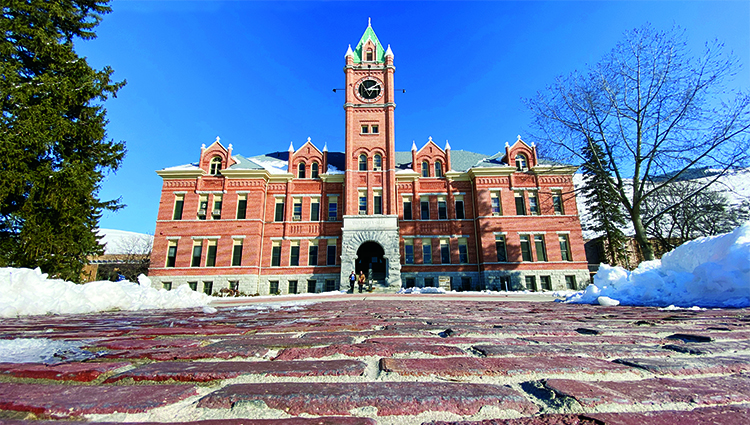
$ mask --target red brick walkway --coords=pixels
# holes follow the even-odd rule
[[[739,424],[750,424],[750,310],[662,311],[655,308],[610,307],[471,300],[448,300],[435,298],[394,297],[387,300],[359,300],[331,301],[293,307],[269,308],[254,304],[251,308],[223,307],[214,315],[195,310],[128,312],[14,319],[0,321],[0,339],[41,338],[75,341],[92,355],[87,361],[69,361],[62,352],[57,364],[0,363],[0,424],[78,423],[82,420],[98,423],[294,424],[486,424]]]

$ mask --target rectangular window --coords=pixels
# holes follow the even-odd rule
[[[493,216],[498,216],[502,215],[502,211],[500,199],[500,194],[496,192],[492,192],[494,193],[491,193],[491,211]]]
[[[232,262],[232,266],[241,266],[242,260],[243,240],[234,240],[233,245]]]
[[[382,214],[382,192],[380,191],[374,191],[373,196],[373,214]]]
[[[403,198],[403,216],[404,220],[412,220],[412,205],[411,198],[405,198],[407,197]]]
[[[212,213],[212,219],[217,220],[221,219],[222,201],[222,197],[219,195],[214,195],[214,199]]]
[[[503,291],[511,291],[512,289],[511,281],[509,276],[502,276],[498,279],[500,279],[500,289]]]
[[[438,219],[442,220],[446,220],[447,218],[447,206],[445,198],[439,197],[438,200]]]
[[[273,242],[272,251],[271,266],[274,267],[279,267],[280,265],[281,251],[281,246],[280,242]]]
[[[318,263],[318,245],[316,240],[311,240],[310,243],[308,253],[308,265],[312,266],[316,266]]]
[[[212,290],[213,282],[211,281],[204,281],[203,284],[203,291],[205,294],[210,296],[212,294]]]
[[[526,276],[525,279],[526,289],[532,292],[536,292],[537,291],[536,280],[535,276]]]
[[[336,249],[335,240],[329,239],[329,243],[327,247],[327,254],[326,258],[327,262],[327,265],[336,265]]]
[[[191,262],[191,267],[199,267],[200,265],[202,253],[202,241],[199,241],[194,243]]]
[[[291,294],[295,294],[297,293],[298,281],[296,280],[292,280],[288,282],[288,293]]]
[[[424,287],[436,287],[436,285],[434,283],[434,278],[429,277],[425,277],[427,278],[424,278]]]
[[[300,221],[302,218],[302,201],[300,198],[297,198],[293,199],[293,220],[296,221]]]
[[[551,281],[551,277],[549,276],[540,276],[540,281],[541,289],[550,291],[552,290]]]
[[[516,215],[526,215],[526,212],[524,196],[523,192],[519,191],[514,193],[516,210]]]
[[[336,289],[336,281],[332,279],[326,279],[325,284],[325,291],[328,292],[335,291]]]
[[[329,197],[328,200],[328,221],[336,221],[337,219],[337,197]]]
[[[275,201],[275,210],[274,221],[279,222],[284,221],[284,199],[282,198],[276,198]]]
[[[175,195],[175,201],[173,215],[173,220],[181,220],[182,218],[184,202],[184,195]]]
[[[315,280],[308,280],[307,283],[307,292],[310,293],[316,293],[317,291],[317,281]]]
[[[506,244],[504,235],[495,235],[495,243],[497,259],[498,262],[507,262],[507,255]]]
[[[461,277],[461,290],[464,291],[470,291],[471,289],[471,278],[469,277]]]
[[[168,244],[168,250],[167,254],[166,267],[175,267],[176,261],[177,245],[177,241],[169,241]]]
[[[571,275],[566,275],[565,277],[566,287],[567,289],[576,290],[577,288],[575,276]]]
[[[310,209],[310,220],[313,221],[319,221],[320,219],[320,202],[318,198],[314,198],[311,200]]]
[[[432,256],[431,241],[428,239],[422,241],[423,261],[424,264],[432,264]]]
[[[358,213],[361,215],[366,215],[367,213],[367,195],[366,191],[359,191],[358,194]]]
[[[246,219],[247,199],[247,195],[241,194],[243,195],[239,195],[238,201],[237,214],[237,219]]]
[[[299,242],[297,241],[293,241],[290,250],[290,266],[299,266],[299,259],[300,249]]]
[[[197,291],[197,282],[188,282],[188,284],[189,288],[193,291]]]
[[[462,238],[463,239],[459,239],[458,243],[459,243],[458,247],[459,251],[459,262],[462,264],[467,264],[468,262],[468,249],[467,240]]]
[[[534,238],[535,248],[537,255],[537,261],[547,261],[546,249],[545,245],[544,236],[540,235],[535,235]]]
[[[279,289],[279,282],[277,281],[269,281],[269,294],[274,295],[280,294]]]
[[[572,256],[570,250],[569,240],[567,235],[558,235],[559,243],[561,254],[561,261],[572,261]]]
[[[415,279],[413,278],[406,278],[405,281],[405,287],[408,288],[412,288],[416,286],[415,283]]]
[[[373,134],[378,134],[379,132],[379,126],[377,125],[372,125],[371,128]]]
[[[239,289],[239,281],[235,280],[231,281],[229,281],[228,288],[229,289],[234,291],[238,291]]]
[[[530,191],[528,195],[529,199],[529,211],[531,215],[539,215],[540,211],[539,210],[538,201],[536,193]]]
[[[553,209],[555,214],[558,215],[562,215],[564,214],[562,198],[562,192],[558,190],[556,190],[552,192]]]
[[[405,241],[404,249],[405,253],[405,264],[414,264],[414,248],[412,239],[407,241]]]
[[[216,259],[217,241],[213,240],[215,241],[208,241],[207,249],[206,266],[207,267],[214,267],[216,263]]]
[[[199,199],[199,207],[197,213],[197,218],[200,220],[205,220],[208,208],[208,199],[207,195],[201,195]]]
[[[531,253],[531,248],[530,239],[528,235],[520,235],[520,241],[522,257],[522,261],[533,261]]]
[[[463,197],[456,197],[455,202],[455,209],[456,219],[465,219],[465,214]]]
[[[441,263],[444,264],[450,264],[450,248],[449,241],[445,240],[440,240],[440,245]]]
[[[421,219],[424,220],[428,220],[430,219],[429,206],[429,198],[427,197],[421,197],[420,199]]]
[[[367,125],[361,125],[361,134],[368,134],[369,132],[369,126]]]
[[[167,290],[168,291],[172,289],[172,283],[170,282],[163,282],[163,289]]]

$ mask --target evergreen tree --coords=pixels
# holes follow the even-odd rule
[[[125,83],[111,81],[112,68],[96,70],[75,53],[73,39],[93,39],[102,16],[110,11],[107,0],[4,0],[0,17],[0,105],[2,111],[0,118],[0,266],[38,267],[56,277],[78,281],[87,255],[102,253],[95,231],[103,211],[121,208],[118,200],[100,200],[98,194],[104,173],[118,169],[125,152],[124,144],[106,140],[106,111],[101,104],[110,96],[114,96]]]
[[[584,177],[584,184],[581,191],[585,200],[584,204],[588,207],[590,219],[584,226],[589,230],[601,235],[603,239],[606,259],[610,265],[628,266],[626,253],[622,248],[628,239],[620,229],[625,226],[627,220],[620,206],[617,193],[610,172],[609,159],[599,143],[589,140],[589,144],[584,145],[582,154],[584,161],[581,167]]]

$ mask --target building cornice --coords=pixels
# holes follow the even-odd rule
[[[319,176],[322,181],[326,183],[343,183],[345,179],[345,174],[321,174]]]
[[[529,171],[533,174],[539,175],[560,174],[574,174],[578,170],[579,166],[567,165],[538,165]]]
[[[164,179],[195,179],[206,175],[205,171],[201,169],[178,170],[170,169],[164,170],[157,170],[156,173]]]
[[[497,176],[508,176],[512,174],[517,171],[515,167],[509,166],[504,166],[500,167],[493,167],[471,168],[467,173],[472,180],[478,177]]]

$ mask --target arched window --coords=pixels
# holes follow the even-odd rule
[[[434,165],[435,169],[435,177],[441,177],[443,176],[442,169],[442,165],[440,161],[436,161]]]
[[[422,164],[422,177],[429,177],[429,164],[427,161],[423,161]]]
[[[527,160],[526,155],[518,153],[515,159],[517,171],[524,171],[528,169],[528,164]]]
[[[367,171],[367,157],[365,154],[361,154],[359,157],[359,171]]]
[[[375,154],[373,160],[373,170],[378,171],[380,171],[382,168],[382,159],[381,155],[377,154]]]
[[[311,178],[313,178],[315,179],[319,177],[319,167],[317,162],[313,162],[311,165]]]
[[[212,175],[218,175],[221,169],[222,161],[221,157],[217,156],[216,156],[211,159],[210,166],[210,172],[208,172]]]
[[[304,162],[300,162],[298,166],[298,178],[305,178],[305,164]]]

